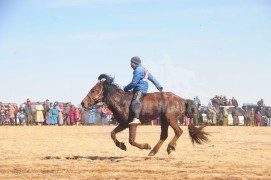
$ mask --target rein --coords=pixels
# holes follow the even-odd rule
[[[103,87],[101,90],[95,97],[91,98],[88,93],[87,96],[88,97],[90,101],[98,102],[98,101],[103,99],[103,97],[100,97],[103,92]]]

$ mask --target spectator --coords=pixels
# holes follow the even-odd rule
[[[199,125],[199,120],[200,114],[199,110],[200,104],[196,105],[195,104],[195,109],[193,115],[193,124],[195,125]]]
[[[236,99],[233,97],[232,98],[232,104],[233,106],[237,106],[238,108],[238,103]]]
[[[19,118],[19,123],[20,125],[24,125],[25,123],[25,114],[23,110],[21,110],[20,112],[19,110],[18,120]]]
[[[260,126],[261,126],[262,115],[260,111],[258,111],[256,116],[256,120],[258,128]]]
[[[265,115],[266,111],[265,111],[263,106],[260,106],[260,110],[259,110],[262,116],[261,122],[261,126],[265,126],[265,122],[266,114]]]
[[[267,117],[267,126],[271,126],[271,108],[269,107],[268,107],[265,114]]]
[[[95,124],[96,119],[95,116],[96,118],[96,114],[97,110],[96,107],[92,107],[91,111],[90,109],[89,123],[90,124]]]
[[[71,124],[70,119],[69,113],[70,111],[70,104],[68,103],[66,103],[66,106],[64,108],[64,125],[70,125]]]
[[[56,108],[57,104],[56,102],[55,102],[52,109],[50,110],[51,124],[53,125],[57,125],[58,124],[57,120],[58,122],[58,109]]]
[[[46,101],[44,103],[44,108],[43,113],[45,121],[46,119],[46,111],[47,113],[50,108],[49,100],[47,98]]]
[[[239,115],[238,110],[238,106],[236,105],[233,110],[232,113],[233,122],[234,126],[238,126],[239,124],[239,117],[238,113]]]
[[[8,110],[10,118],[10,124],[13,125],[14,125],[15,114],[13,113],[15,113],[15,109],[13,105],[12,104],[8,104],[9,108]]]
[[[14,117],[15,125],[17,125],[17,119],[18,111],[18,107],[16,103],[13,105],[15,110],[14,113]]]
[[[223,111],[223,126],[228,126],[228,108],[225,107]]]
[[[4,125],[5,123],[4,117],[5,115],[5,108],[3,104],[2,103],[1,101],[0,103],[0,125]]]
[[[50,125],[51,123],[50,111],[52,110],[48,109],[47,110],[45,113],[45,121],[47,125]]]
[[[77,126],[81,124],[81,118],[80,120],[81,114],[80,108],[76,107],[75,109],[76,109],[75,117],[76,123]]]
[[[20,104],[20,106],[18,110],[20,113],[22,110],[24,114],[25,112],[24,104]]]
[[[70,121],[72,125],[75,125],[76,121],[75,116],[76,118],[76,110],[74,105],[72,105],[69,112]]]
[[[60,125],[60,126],[64,124],[63,118],[63,114],[64,108],[62,103],[61,103],[56,107],[58,110],[58,125]]]
[[[194,101],[195,105],[201,104],[201,102],[198,96],[197,95],[195,99],[194,97]]]
[[[25,106],[26,123],[27,127],[28,125],[32,125],[33,119],[33,113],[32,108],[30,103],[31,103],[29,99],[28,98]]]
[[[39,101],[37,105],[35,106],[36,112],[36,119],[35,120],[37,125],[42,125],[40,124],[44,123],[44,116],[43,112],[44,108],[41,102]]]
[[[252,107],[249,113],[249,125],[251,126],[255,126],[255,112],[253,107]]]
[[[258,101],[257,104],[259,106],[264,106],[264,100],[262,99]]]
[[[106,106],[104,103],[100,108],[99,110],[101,118],[101,124],[103,125],[107,124],[106,119],[107,121],[107,113]]]
[[[244,121],[244,125],[247,126],[249,125],[249,113],[247,105],[243,111]]]
[[[91,112],[87,109],[83,108],[81,108],[81,123],[86,125],[87,124],[88,124],[89,117]]]

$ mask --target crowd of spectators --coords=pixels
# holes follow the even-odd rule
[[[269,106],[265,106],[263,99],[259,100],[256,104],[245,104],[240,108],[238,102],[233,96],[231,99],[227,99],[226,96],[220,96],[216,95],[215,97],[211,98],[207,106],[203,108],[200,102],[200,100],[197,95],[194,99],[194,111],[193,118],[190,119],[186,117],[182,120],[181,119],[181,124],[186,124],[192,123],[198,125],[205,122],[203,122],[202,114],[206,114],[207,121],[206,124],[228,126],[229,124],[229,118],[232,118],[233,122],[232,126],[233,125],[237,126],[240,125],[240,115],[244,120],[242,125],[247,126],[271,126],[271,109]]]
[[[5,104],[0,101],[0,125],[26,125],[24,126],[43,125],[59,126],[68,125],[95,125],[108,125],[114,123],[112,113],[105,104],[98,106],[93,107],[90,109],[85,109],[74,105],[69,102],[63,103],[57,101],[53,102],[49,102],[49,100],[43,101],[33,102],[28,99],[18,107],[16,103],[11,103]]]

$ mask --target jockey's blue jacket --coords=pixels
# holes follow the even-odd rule
[[[133,73],[133,77],[132,82],[131,82],[126,86],[124,87],[124,91],[126,91],[126,92],[132,89],[134,90],[132,91],[139,91],[143,93],[147,93],[148,89],[148,81],[146,80],[149,80],[155,85],[158,90],[162,87],[161,86],[157,80],[148,72],[146,68],[145,68],[140,64],[137,65],[137,66],[132,69],[134,69]]]

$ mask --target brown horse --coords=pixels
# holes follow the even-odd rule
[[[142,144],[135,142],[135,140],[137,125],[128,125],[128,123],[132,121],[134,115],[130,108],[133,94],[130,92],[124,92],[120,87],[113,83],[113,78],[102,73],[98,78],[98,83],[94,86],[83,100],[82,103],[82,107],[87,108],[101,102],[105,102],[110,110],[112,111],[116,120],[119,124],[111,133],[111,137],[116,145],[118,147],[123,150],[127,149],[124,143],[117,140],[116,135],[118,133],[129,127],[129,143],[133,146],[135,146],[141,149],[151,149],[150,145],[146,143]],[[143,97],[141,105],[140,120],[142,122],[148,122],[159,117],[161,121],[161,130],[160,139],[154,148],[150,151],[149,156],[154,156],[159,150],[161,146],[168,136],[168,127],[170,126],[174,129],[175,135],[168,145],[167,150],[169,155],[175,149],[177,140],[181,135],[183,131],[178,124],[178,120],[186,114],[188,116],[192,116],[191,101],[185,100],[170,92],[157,92],[155,93],[149,93]],[[204,126],[196,128],[192,123],[188,127],[190,136],[193,144],[195,142],[199,144],[208,141],[207,133],[202,130]]]

